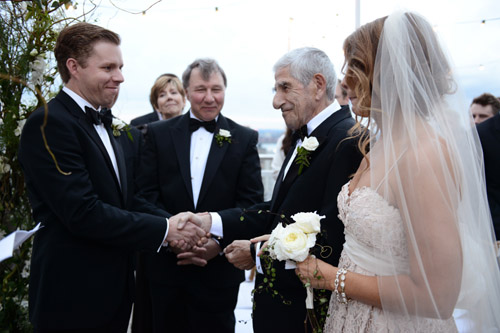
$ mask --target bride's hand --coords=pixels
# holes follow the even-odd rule
[[[251,239],[250,241],[253,243],[263,242],[265,242],[261,245],[260,250],[257,254],[257,255],[259,258],[267,246],[268,245],[268,241],[270,237],[270,234],[264,234],[266,235],[259,236]]]
[[[309,282],[311,286],[316,289],[323,289],[334,290],[334,282],[337,268],[321,260],[319,260],[313,256],[309,256],[306,260],[297,264],[295,271],[300,280],[305,284]]]

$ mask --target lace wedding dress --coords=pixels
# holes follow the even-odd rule
[[[405,235],[399,210],[392,206],[374,190],[368,187],[356,188],[349,196],[349,182],[343,186],[338,198],[339,218],[344,222],[346,241],[340,260],[339,267],[343,267],[349,271],[371,276],[377,275],[372,271],[363,267],[370,267],[372,262],[380,262],[380,258],[374,258],[374,250],[381,249],[381,244],[376,244],[374,240],[389,239],[393,244],[384,244],[384,248],[391,247],[394,253],[398,254],[402,262],[408,262],[408,253]],[[416,322],[393,314],[388,318],[382,309],[351,300],[346,304],[339,303],[334,295],[330,299],[329,315],[326,321],[325,332],[341,332],[345,333],[354,332],[457,332],[453,317],[447,320],[431,319],[419,320],[416,328]],[[384,270],[383,264],[376,269],[380,272]]]

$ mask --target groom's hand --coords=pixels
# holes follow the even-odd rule
[[[210,213],[206,212],[199,213],[195,214],[190,212],[186,212],[184,213],[180,213],[174,217],[178,217],[178,229],[183,229],[187,222],[191,222],[195,224],[204,230],[209,238],[210,236],[210,230],[212,225],[212,221]]]
[[[208,240],[208,234],[200,227],[202,223],[201,219],[197,215],[190,212],[186,212],[172,216],[169,220],[169,230],[166,239],[170,246],[185,250],[191,249],[194,245],[203,246]]]
[[[252,258],[250,247],[252,242],[249,240],[235,240],[229,245],[224,249],[224,252],[228,261],[233,264],[237,268],[243,270],[249,270],[255,266],[254,258]]]

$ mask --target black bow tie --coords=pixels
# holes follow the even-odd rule
[[[189,128],[190,132],[193,132],[197,130],[201,127],[203,127],[208,131],[212,133],[215,131],[216,126],[216,122],[217,121],[213,120],[207,122],[203,122],[196,120],[198,119],[190,118],[189,124]]]
[[[292,134],[292,147],[294,146],[299,139],[301,139],[302,142],[306,136],[307,138],[308,134],[307,125],[305,125],[300,128],[301,129],[295,130]]]
[[[113,117],[112,114],[111,109],[106,108],[102,108],[100,112],[99,112],[92,108],[86,106],[85,109],[87,118],[92,124],[99,125],[102,123],[106,126],[109,127],[111,126]]]

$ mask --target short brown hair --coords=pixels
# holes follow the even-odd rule
[[[104,41],[119,45],[120,45],[120,38],[118,34],[99,26],[84,22],[80,22],[70,26],[68,26],[62,30],[57,39],[54,52],[59,72],[64,83],[68,82],[70,78],[70,74],[66,64],[67,61],[70,57],[76,59],[81,66],[85,67],[87,59],[92,55],[93,49],[95,44],[100,41]]]
[[[151,89],[150,96],[150,102],[154,109],[156,110],[158,107],[157,103],[158,97],[160,93],[168,84],[172,84],[179,92],[185,99],[185,91],[179,78],[173,74],[167,73],[159,76],[156,80]]]
[[[500,110],[500,102],[498,98],[493,95],[489,93],[483,93],[483,94],[473,99],[473,100],[471,104],[472,107],[472,104],[478,104],[484,106],[491,105],[492,109],[494,115],[498,114]]]
[[[223,79],[224,86],[227,87],[227,79],[225,74],[223,70],[219,65],[216,60],[208,58],[203,59],[198,59],[191,63],[184,72],[182,76],[184,90],[188,88],[190,81],[190,76],[194,68],[199,68],[203,79],[205,80],[209,80],[211,73],[220,73]]]

